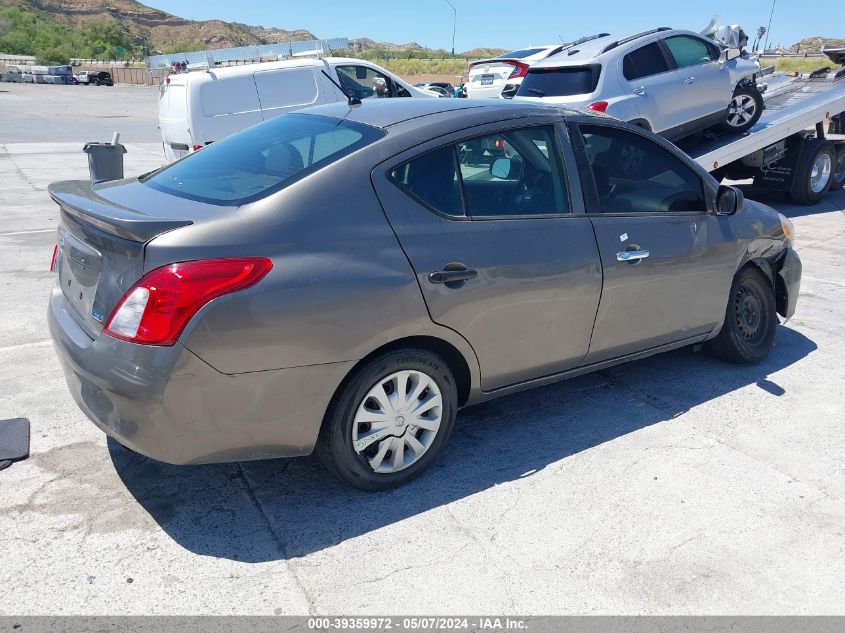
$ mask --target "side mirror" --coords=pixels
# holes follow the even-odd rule
[[[496,158],[490,165],[489,171],[493,177],[501,179],[508,179],[510,175],[512,167],[512,161],[508,158]]]
[[[725,185],[720,185],[717,194],[717,206],[716,211],[717,215],[732,215],[743,209],[744,205],[744,195],[740,190],[734,187]]]
[[[719,62],[723,64],[738,58],[741,56],[741,50],[737,48],[727,48],[722,50],[719,58]]]

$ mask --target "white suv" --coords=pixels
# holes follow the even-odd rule
[[[530,64],[555,54],[564,48],[563,44],[539,46],[504,53],[494,58],[474,62],[469,66],[468,77],[465,88],[468,98],[499,98],[503,96],[507,98],[513,97],[526,74]]]
[[[663,27],[628,37],[598,36],[566,48],[554,56],[532,65],[517,92],[515,100],[540,101],[604,112],[618,119],[634,123],[674,140],[715,125],[737,133],[745,132],[757,122],[763,110],[763,99],[757,87],[755,75],[760,71],[759,63],[737,49],[727,49],[694,32]]]

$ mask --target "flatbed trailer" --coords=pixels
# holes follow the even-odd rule
[[[798,204],[815,204],[829,191],[842,188],[845,183],[845,140],[833,140],[827,137],[828,133],[845,134],[845,68],[833,73],[826,69],[793,77],[778,73],[768,75],[764,97],[765,109],[758,123],[743,135],[701,134],[679,141],[677,145],[718,179],[729,178],[735,180],[754,178],[754,185],[785,192]]]

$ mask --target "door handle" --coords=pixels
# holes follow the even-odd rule
[[[462,269],[448,270],[450,269],[432,272],[427,276],[430,283],[437,284],[442,283],[446,284],[454,282],[460,282],[475,279],[478,275],[477,270],[464,268]]]
[[[650,252],[648,250],[638,249],[639,250],[621,251],[616,254],[617,261],[631,263],[635,263],[650,256]]]
[[[634,94],[639,95],[641,96],[646,94],[646,89],[643,87],[638,87],[633,90]]]
[[[685,79],[684,80],[686,84],[690,85],[694,83],[695,82],[695,78],[694,76],[690,76]]]

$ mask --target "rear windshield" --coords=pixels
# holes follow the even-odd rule
[[[380,129],[344,120],[327,117],[297,114],[286,114],[254,126],[216,142],[142,179],[145,184],[166,193],[207,203],[234,206],[254,201],[279,190],[296,180],[329,164],[381,138],[385,133]]]
[[[529,97],[548,97],[582,95],[592,93],[596,88],[600,73],[600,66],[596,65],[588,66],[539,68],[530,68],[518,90],[517,95]]]
[[[543,48],[531,48],[529,49],[525,49],[508,52],[497,56],[497,58],[510,59],[519,59],[531,56],[539,53],[543,51]]]

